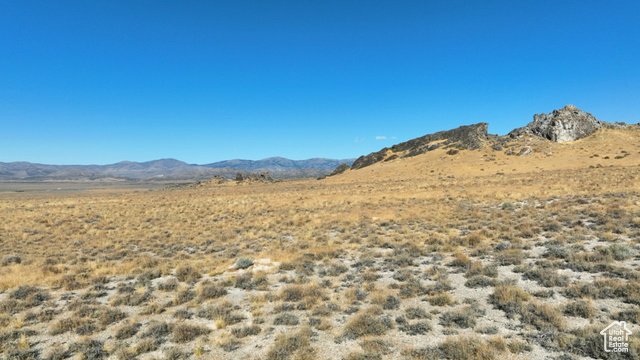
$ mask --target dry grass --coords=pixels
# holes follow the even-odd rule
[[[266,184],[208,184],[180,189],[139,192],[101,191],[70,193],[0,193],[0,353],[9,358],[86,356],[131,358],[143,353],[158,358],[352,358],[500,358],[509,353],[554,358],[565,352],[600,354],[580,343],[578,329],[588,322],[605,323],[623,319],[634,325],[640,322],[636,308],[640,303],[640,273],[637,269],[640,229],[640,169],[638,130],[608,130],[572,144],[554,144],[536,139],[517,140],[535,149],[528,157],[508,156],[489,147],[450,155],[439,149],[416,157],[394,160],[320,181],[300,180]],[[410,345],[431,340],[430,348]],[[629,154],[616,160],[623,149]]]

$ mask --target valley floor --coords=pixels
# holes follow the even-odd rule
[[[200,359],[544,359],[637,358],[640,347],[640,251],[640,169],[634,165],[561,169],[535,169],[513,164],[514,171],[496,174],[500,165],[482,162],[483,172],[449,168],[396,177],[383,165],[366,169],[346,175],[327,179],[245,184],[226,183],[132,193],[117,191],[3,195],[0,201],[0,358],[9,359]],[[601,330],[613,321],[626,321],[631,332],[629,353],[604,353]]]

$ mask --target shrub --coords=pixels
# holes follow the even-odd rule
[[[235,263],[235,266],[240,269],[245,269],[254,265],[254,261],[250,258],[245,257],[241,257],[237,259]]]
[[[562,330],[564,327],[564,319],[561,313],[555,308],[547,304],[529,303],[526,307],[521,310],[522,322],[530,324],[534,326],[539,330],[549,331],[550,330]]]
[[[497,359],[504,350],[493,342],[484,342],[481,338],[477,337],[457,336],[459,337],[449,337],[435,348],[431,347],[411,350],[406,354],[413,359],[426,359],[430,360],[443,359],[468,360],[490,360]]]
[[[164,350],[165,358],[167,360],[185,360],[189,358],[190,354],[176,347],[172,347]]]
[[[391,353],[391,344],[388,343],[380,339],[364,339],[358,343],[366,353],[373,354],[380,354],[385,355]]]
[[[579,301],[574,301],[565,305],[563,310],[564,314],[572,316],[585,318],[590,319],[595,316],[595,310],[590,301],[584,300],[577,300]]]
[[[133,336],[138,332],[141,325],[140,323],[134,323],[132,324],[127,324],[122,326],[117,330],[115,335],[116,339],[121,340],[123,340],[129,338]]]
[[[144,304],[148,302],[152,297],[150,292],[146,292],[142,293],[128,293],[120,296],[114,299],[111,303],[114,306],[118,306],[122,305],[129,306],[139,306]]]
[[[211,331],[207,328],[202,326],[197,325],[193,325],[185,323],[176,323],[171,328],[174,340],[179,343],[182,343],[191,341],[197,337],[208,333]]]
[[[530,296],[527,292],[520,288],[509,284],[500,284],[494,287],[494,292],[490,296],[489,301],[497,308],[503,311],[511,318],[516,314],[520,312],[523,307],[525,302],[529,300]]]
[[[545,268],[538,268],[534,269],[531,269],[524,272],[523,277],[529,280],[534,280],[542,286],[549,287],[561,286],[563,287],[569,285],[569,277],[565,275],[559,275],[556,270]]]
[[[201,275],[194,267],[190,266],[179,266],[175,271],[177,279],[182,282],[186,282],[193,283],[197,281],[201,276]]]
[[[469,288],[473,288],[484,287],[493,286],[496,284],[496,280],[495,280],[483,275],[477,275],[470,278],[465,282],[465,286]]]
[[[173,291],[177,290],[178,286],[178,282],[176,279],[172,278],[168,280],[158,284],[158,290],[165,291]]]
[[[30,295],[39,291],[38,288],[30,285],[23,285],[21,286],[20,286],[15,290],[9,293],[9,298],[11,299],[15,299],[24,300]]]
[[[256,335],[260,333],[261,329],[258,325],[253,325],[251,326],[232,329],[232,334],[238,338],[242,338],[244,337]]]
[[[273,325],[287,325],[291,326],[300,324],[299,323],[299,319],[296,315],[289,313],[285,312],[275,317]]]
[[[399,299],[392,295],[388,295],[385,297],[375,298],[372,302],[377,305],[381,305],[385,310],[391,310],[399,308],[401,302]]]
[[[448,264],[451,266],[463,268],[467,268],[471,265],[471,261],[468,256],[462,253],[459,252],[454,254],[454,259]]]
[[[223,296],[227,294],[227,290],[223,286],[216,284],[207,284],[200,287],[200,300],[204,300],[216,298]]]
[[[314,303],[326,297],[325,296],[324,291],[318,286],[314,284],[303,285],[299,285],[288,285],[284,287],[281,291],[279,298],[284,301],[295,302],[303,300],[310,303]]]
[[[168,324],[164,322],[154,322],[149,324],[144,332],[141,336],[143,338],[148,337],[152,337],[156,339],[161,338],[172,332]]]
[[[427,319],[432,317],[424,310],[424,309],[416,307],[410,307],[405,310],[405,313],[408,319]]]
[[[488,327],[484,327],[475,329],[477,333],[490,335],[494,335],[498,333],[499,331],[499,329],[495,326],[486,326]]]
[[[380,315],[383,311],[378,307],[373,307],[360,312],[352,317],[347,323],[345,327],[344,336],[347,338],[355,338],[366,335],[383,335],[388,329],[392,327],[392,324],[390,320],[381,319]]]
[[[312,353],[310,346],[311,329],[305,328],[295,333],[281,334],[277,336],[274,343],[267,353],[266,360],[285,360],[290,358],[297,353],[299,359],[304,357],[300,355]],[[312,359],[312,356],[307,358]]]
[[[122,320],[129,316],[125,313],[117,309],[110,308],[106,308],[101,311],[99,317],[100,324],[104,326],[109,325]]]
[[[629,245],[621,243],[615,243],[599,250],[603,254],[612,256],[616,260],[621,261],[633,256],[634,252],[633,250]]]
[[[636,324],[640,323],[640,310],[638,309],[628,309],[630,310],[625,310],[618,313],[615,317],[618,321],[625,321]]]
[[[159,348],[159,343],[156,339],[146,338],[141,340],[135,345],[134,350],[135,354],[139,354],[146,353],[152,351],[153,351]]]
[[[179,305],[187,302],[194,299],[195,297],[195,292],[189,289],[185,289],[174,296],[172,301],[172,305]]]
[[[466,306],[458,311],[451,311],[443,314],[440,319],[440,324],[446,327],[450,327],[454,325],[461,328],[469,328],[475,326],[477,318],[485,314],[485,311],[476,306],[472,305],[470,306]]]
[[[2,266],[7,266],[11,264],[21,264],[22,260],[20,256],[14,255],[11,255],[4,257],[2,261]]]
[[[69,331],[74,331],[77,329],[81,329],[81,332],[86,333],[87,328],[94,323],[90,320],[77,317],[72,317],[68,318],[65,318],[58,321],[51,326],[50,331],[50,335],[57,335],[65,333]]]
[[[232,325],[237,323],[243,320],[244,316],[237,314],[233,313],[233,305],[227,302],[222,303],[214,306],[210,306],[202,308],[197,312],[197,316],[203,318],[210,320],[215,320],[217,324]]]
[[[480,261],[472,262],[469,268],[465,274],[466,277],[469,278],[480,275],[483,275],[489,277],[494,278],[498,276],[498,271],[496,266],[490,266],[484,267]]]
[[[69,349],[69,351],[81,354],[81,358],[87,360],[96,360],[105,358],[109,355],[104,349],[102,342],[95,340],[86,340],[81,342],[72,344]]]
[[[433,295],[429,297],[428,298],[429,303],[434,306],[445,306],[453,304],[456,302],[451,296],[450,294],[445,292],[441,292]]]
[[[412,323],[408,323],[400,327],[399,329],[409,335],[422,335],[432,330],[432,328],[430,324],[426,321],[417,321],[419,322]]]
[[[512,249],[514,248],[502,251],[496,255],[496,261],[498,265],[506,266],[509,265],[517,265],[521,264],[524,258],[524,254],[521,249]]]

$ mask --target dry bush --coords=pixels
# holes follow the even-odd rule
[[[490,302],[499,309],[505,312],[508,317],[512,317],[523,309],[525,303],[530,299],[530,295],[522,289],[513,285],[507,284],[500,284],[494,287],[494,291],[490,296]]]
[[[527,270],[523,273],[523,278],[535,281],[542,286],[549,287],[564,287],[568,285],[570,281],[569,277],[566,275],[559,275],[556,270],[551,269],[547,268],[531,268]]]
[[[447,312],[441,315],[440,320],[440,325],[447,327],[456,326],[462,328],[471,328],[475,326],[477,319],[485,314],[485,311],[474,305],[468,305],[461,309]]]
[[[121,340],[127,339],[137,334],[142,324],[138,323],[130,323],[132,324],[127,324],[123,325],[117,329],[115,335],[116,339]]]
[[[233,305],[230,303],[225,301],[218,304],[212,305],[205,307],[199,309],[196,314],[199,317],[204,318],[210,320],[214,320],[218,328],[223,327],[228,325],[232,325],[244,320],[244,316],[234,312]]]
[[[546,304],[534,303],[530,303],[520,309],[521,318],[522,322],[533,325],[539,330],[547,331],[548,330],[563,330],[565,325],[565,320],[560,311],[552,306]]]
[[[326,298],[325,291],[316,284],[312,284],[300,285],[295,284],[293,285],[288,285],[283,288],[280,293],[279,298],[284,301],[293,302],[304,302],[307,308]]]
[[[520,265],[525,257],[525,256],[522,250],[517,248],[513,248],[515,249],[510,249],[504,250],[498,253],[495,258],[497,264],[502,266],[511,265]]]
[[[346,324],[343,336],[347,338],[355,338],[367,335],[381,335],[394,326],[390,319],[385,318],[381,316],[383,310],[379,307],[375,306],[359,312],[350,319]]]
[[[596,311],[592,304],[589,300],[577,300],[564,305],[563,309],[563,313],[570,316],[580,317],[590,319],[595,316]]]
[[[243,338],[248,336],[252,336],[256,335],[260,333],[261,329],[259,326],[255,325],[251,325],[251,326],[236,328],[232,329],[232,334],[238,338]]]
[[[211,330],[205,327],[198,325],[194,325],[186,323],[176,323],[171,326],[171,331],[173,335],[173,338],[176,342],[181,343],[188,342],[193,340],[199,336],[206,334],[208,334]]]
[[[276,325],[281,325],[294,326],[299,324],[299,317],[294,314],[286,312],[283,313],[278,315],[274,318],[274,320],[273,324]]]
[[[451,305],[456,303],[456,300],[448,293],[444,292],[440,292],[432,295],[428,297],[428,300],[431,305],[436,306],[444,306]]]
[[[406,353],[407,356],[412,359],[422,359],[429,360],[444,359],[467,360],[479,360],[477,359],[487,360],[498,359],[504,352],[504,348],[500,347],[497,341],[485,341],[478,337],[472,337],[460,336],[458,337],[449,337],[434,348],[427,348],[415,349]]]
[[[193,266],[184,265],[178,267],[175,271],[175,275],[178,280],[182,282],[193,283],[198,281],[201,277],[201,273]]]
[[[462,268],[468,268],[470,267],[472,262],[467,255],[460,252],[453,254],[454,259],[448,264],[451,266]]]
[[[310,345],[311,330],[307,328],[304,328],[294,333],[282,334],[277,336],[273,344],[268,351],[266,357],[267,360],[286,360],[292,358],[294,355],[296,359],[304,360],[307,359],[314,359],[314,352]]]
[[[145,338],[136,343],[133,349],[134,353],[137,354],[141,354],[153,351],[159,348],[159,343],[156,339],[146,338]]]
[[[217,284],[203,284],[200,288],[200,301],[205,300],[214,299],[218,298],[227,294],[227,290],[224,286]]]

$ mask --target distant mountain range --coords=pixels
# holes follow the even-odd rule
[[[232,178],[239,172],[243,173],[269,171],[272,177],[281,179],[288,178],[318,177],[330,173],[334,168],[343,163],[352,164],[355,159],[332,159],[316,158],[304,160],[292,160],[280,157],[273,157],[260,160],[230,160],[201,165],[187,163],[174,159],[162,159],[145,162],[138,162],[124,161],[113,164],[103,165],[51,165],[26,162],[12,162],[8,163],[0,162],[0,180],[93,180],[104,179],[165,180],[198,180],[210,178],[216,175]]]

